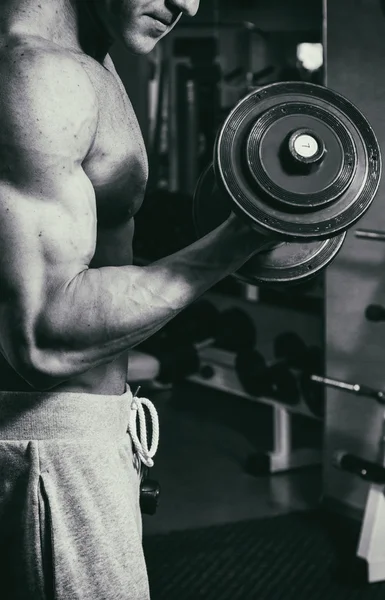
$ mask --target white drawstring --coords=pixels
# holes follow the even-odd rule
[[[137,454],[141,461],[149,468],[154,465],[153,457],[155,456],[159,443],[159,418],[155,407],[149,399],[145,398],[140,398],[135,395],[132,400],[128,426],[128,430],[130,434]],[[146,406],[150,414],[152,425],[152,438],[150,448],[148,448],[148,443],[146,417],[144,406]],[[139,437],[137,430],[137,418],[139,415]]]

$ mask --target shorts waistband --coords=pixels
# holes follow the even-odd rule
[[[82,439],[100,437],[112,439],[126,435],[129,422],[133,395],[128,386],[126,392],[122,395],[100,395],[83,393],[63,392],[0,392],[0,440]]]

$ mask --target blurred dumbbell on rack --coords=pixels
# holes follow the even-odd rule
[[[314,346],[307,346],[298,334],[292,332],[287,332],[277,336],[274,342],[274,352],[275,362],[268,364],[260,352],[253,350],[243,350],[237,354],[235,366],[238,378],[244,389],[249,394],[255,396],[266,396],[288,405],[294,405],[304,402],[312,413],[318,416],[323,416],[324,405],[323,390],[312,383],[310,377],[311,373],[322,373],[323,365],[323,356],[321,348]]]
[[[306,346],[302,340],[294,333],[287,333],[277,337],[275,344],[275,357],[279,360],[268,366],[262,354],[256,351],[243,351],[238,354],[236,360],[236,369],[239,380],[247,393],[254,396],[268,396],[285,404],[293,405],[304,402],[312,414],[322,417],[324,413],[325,405],[324,391],[327,386],[351,394],[372,399],[381,405],[385,405],[385,391],[361,384],[343,381],[323,376],[324,360],[322,349],[316,346]]]

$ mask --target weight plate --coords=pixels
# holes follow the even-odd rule
[[[266,251],[260,252],[252,258],[240,269],[234,275],[237,279],[254,285],[304,282],[317,274],[331,262],[342,246],[346,233],[325,240],[283,242]],[[212,165],[204,173],[199,180],[194,197],[193,210],[193,218],[198,237],[202,237],[217,227],[227,219],[231,211],[230,204],[226,202],[216,186],[216,180]]]
[[[365,117],[350,101],[332,90],[318,85],[302,82],[285,82],[266,86],[252,92],[237,104],[228,116],[217,135],[214,152],[214,169],[218,187],[231,201],[233,210],[248,220],[255,229],[263,233],[273,233],[284,238],[326,239],[345,231],[357,221],[371,205],[378,188],[382,166],[380,149],[375,134]]]
[[[346,232],[325,240],[315,240],[311,242],[283,242],[270,250],[256,255],[245,264],[237,273],[238,278],[253,285],[280,283],[303,282],[320,273],[335,257],[341,248],[345,238]]]
[[[248,168],[261,192],[265,193],[276,201],[301,208],[320,206],[337,199],[347,188],[351,182],[356,166],[356,161],[354,145],[349,133],[338,120],[331,116],[328,112],[304,103],[290,103],[285,108],[285,115],[283,119],[281,106],[272,109],[260,117],[248,137],[247,146]],[[334,124],[334,130],[329,124]]]

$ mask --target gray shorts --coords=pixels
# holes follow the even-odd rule
[[[2,600],[149,600],[149,592],[147,575],[142,546],[142,526],[139,502],[139,475],[138,462],[133,454],[131,437],[127,433],[132,395],[129,391],[121,397],[71,393],[20,393],[0,392],[0,580]]]

